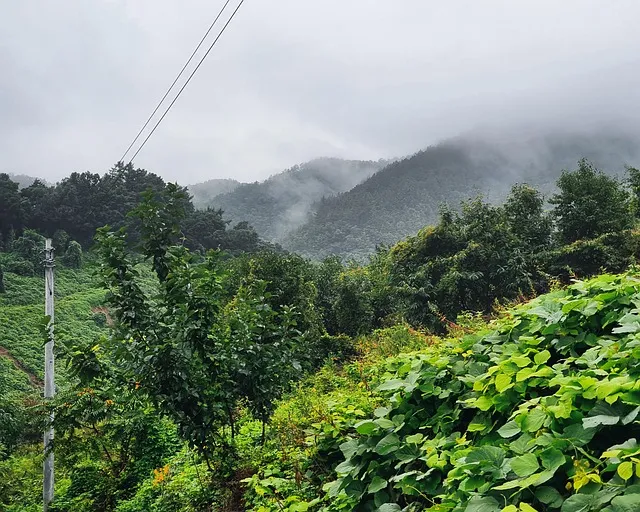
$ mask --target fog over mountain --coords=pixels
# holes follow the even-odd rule
[[[191,185],[188,186],[189,193],[192,195],[192,202],[196,208],[205,208],[211,205],[215,197],[232,191],[240,185],[240,182],[230,179],[212,179],[204,182]]]
[[[623,178],[626,164],[640,168],[640,136],[620,129],[607,128],[577,132],[556,131],[543,134],[537,130],[514,133],[475,132],[449,139],[405,159],[392,163],[350,191],[330,198],[318,205],[311,220],[281,241],[284,247],[314,258],[321,258],[334,254],[346,257],[366,258],[377,246],[391,244],[429,224],[437,222],[440,205],[445,204],[457,209],[462,201],[480,195],[489,202],[502,202],[513,184],[523,182],[536,186],[548,197],[555,189],[555,183],[562,171],[575,169],[578,159],[586,158],[603,171]]]
[[[331,158],[320,158],[293,167],[281,173],[276,174],[264,181],[247,184],[240,184],[231,191],[213,198],[207,206],[223,209],[226,218],[236,221],[248,221],[256,230],[260,236],[270,240],[280,240],[289,233],[307,222],[312,209],[318,201],[349,190],[366,179],[385,166],[388,161],[354,161]]]

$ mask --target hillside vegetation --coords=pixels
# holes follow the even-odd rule
[[[214,200],[217,196],[231,192],[237,188],[241,183],[232,179],[213,179],[203,182],[188,186],[188,190],[192,197],[192,201],[196,209],[205,209],[213,204]]]
[[[374,363],[353,363],[334,375],[327,369],[274,411],[277,435],[271,448],[281,453],[249,480],[253,510],[307,510],[314,506],[320,510],[447,511],[590,511],[625,512],[640,508],[638,421],[640,409],[637,356],[639,278],[634,273],[622,276],[605,275],[538,298],[525,305],[504,312],[498,321],[476,332],[443,340],[422,336],[423,349]],[[388,331],[376,335],[385,341],[393,335]],[[419,334],[406,333],[405,337],[421,338]]]
[[[523,184],[514,185],[501,205],[478,198],[464,201],[458,209],[440,208],[437,222],[388,248],[379,249],[366,264],[343,263],[336,256],[317,262],[272,249],[207,251],[208,244],[188,240],[184,222],[198,217],[183,189],[171,183],[138,195],[122,229],[98,228],[94,246],[84,247],[58,232],[54,241],[60,248],[57,329],[58,386],[56,399],[43,401],[39,394],[43,328],[39,264],[42,236],[34,230],[10,225],[12,210],[0,216],[0,226],[10,226],[0,258],[0,315],[3,321],[0,383],[5,391],[0,400],[0,508],[12,512],[41,509],[41,433],[54,412],[57,488],[51,511],[255,511],[422,510],[466,512],[627,511],[637,508],[638,487],[636,330],[640,330],[640,280],[634,265],[639,254],[640,170],[629,168],[623,182],[581,159],[575,170],[562,172],[548,204],[536,188]],[[14,185],[2,189],[15,199]],[[73,220],[63,228],[74,233]]]
[[[561,134],[547,137],[493,139],[489,136],[468,136],[449,140],[404,159],[390,164],[367,180],[347,192],[325,200],[320,203],[307,223],[281,241],[285,248],[318,259],[331,255],[364,259],[374,252],[377,246],[392,244],[437,220],[439,209],[444,204],[456,209],[461,201],[482,195],[491,203],[499,203],[505,199],[513,182],[523,182],[537,187],[545,194],[551,194],[562,169],[570,169],[578,159],[585,157],[601,168],[613,173],[621,174],[625,164],[635,165],[639,159],[637,139],[624,135],[600,134],[584,136]],[[242,210],[233,217],[242,218]]]
[[[369,161],[345,160],[334,158],[320,158],[294,167],[260,182],[239,185],[231,192],[217,196],[207,205],[223,210],[227,216],[234,219],[246,221],[253,226],[261,237],[271,241],[279,241],[287,234],[307,222],[317,203],[321,200],[349,190],[369,177],[385,165],[384,161]]]

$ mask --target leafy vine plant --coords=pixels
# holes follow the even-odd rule
[[[633,273],[620,276],[602,276],[544,296],[503,316],[492,328],[416,352],[387,361],[385,376],[378,389],[388,398],[385,406],[376,409],[372,417],[355,423],[351,436],[339,446],[344,460],[336,467],[337,479],[324,486],[329,498],[348,497],[353,510],[479,512],[589,511],[628,512],[640,510],[640,452],[638,419],[640,412],[640,280]]]

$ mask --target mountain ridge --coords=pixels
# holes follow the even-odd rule
[[[285,248],[312,258],[323,258],[330,255],[363,258],[375,251],[376,246],[391,244],[429,224],[436,221],[440,205],[444,203],[456,209],[461,201],[480,195],[492,203],[502,200],[515,182],[526,182],[537,187],[545,194],[551,193],[562,170],[574,167],[580,158],[586,158],[607,172],[621,175],[624,165],[639,161],[638,139],[624,133],[595,133],[580,134],[560,133],[540,136],[501,139],[470,134],[446,140],[401,160],[393,162],[350,190],[320,202],[309,221],[280,241]]]

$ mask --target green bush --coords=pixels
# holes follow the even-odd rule
[[[330,497],[347,496],[356,510],[519,511],[545,510],[614,512],[640,509],[638,418],[640,414],[640,355],[638,345],[640,323],[635,304],[640,298],[640,281],[633,275],[600,277],[539,298],[511,312],[492,329],[465,337],[459,342],[387,361],[387,377],[378,389],[388,397],[386,405],[376,410],[374,415],[354,425],[353,435],[339,446],[345,458],[336,468],[339,478],[326,488]]]
[[[34,264],[30,261],[16,258],[9,262],[6,267],[6,271],[14,273],[21,276],[27,277],[34,276],[35,272],[34,268]]]
[[[62,262],[66,267],[74,269],[79,269],[82,265],[82,249],[79,243],[75,241],[70,241],[68,246],[61,259]]]
[[[634,262],[635,256],[638,252],[638,237],[630,230],[622,232],[605,234],[595,239],[580,240],[548,252],[541,257],[546,272],[550,275],[561,278],[564,282],[568,282],[571,277],[587,277],[603,272],[621,272]]]

